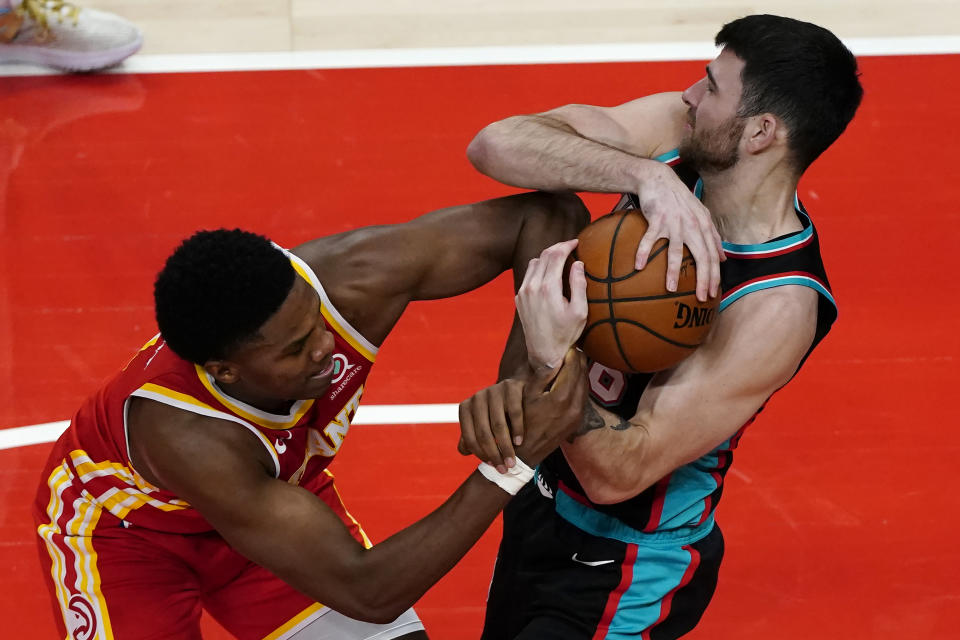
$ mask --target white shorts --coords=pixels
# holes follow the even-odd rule
[[[407,610],[391,623],[377,624],[355,620],[328,608],[324,607],[281,636],[276,640],[388,640],[401,637],[418,630],[424,630],[424,626],[412,608]]]

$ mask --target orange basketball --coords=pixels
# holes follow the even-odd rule
[[[677,291],[672,293],[666,290],[667,239],[657,241],[643,270],[637,271],[634,267],[637,248],[648,224],[640,211],[614,211],[593,222],[580,233],[576,254],[584,264],[587,284],[588,316],[581,340],[583,350],[592,359],[611,368],[626,372],[652,372],[670,368],[687,356],[702,342],[716,317],[720,296],[701,304],[696,297],[696,274],[694,260],[685,246]]]

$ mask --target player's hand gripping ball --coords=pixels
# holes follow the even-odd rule
[[[637,247],[648,225],[640,211],[614,211],[597,220],[580,232],[576,258],[584,263],[587,286],[588,316],[581,338],[582,348],[590,358],[608,367],[626,372],[652,372],[670,368],[689,355],[704,339],[718,314],[719,295],[703,304],[697,300],[695,262],[685,246],[677,292],[666,291],[667,239],[660,239],[654,245],[645,269],[638,271],[634,268]]]

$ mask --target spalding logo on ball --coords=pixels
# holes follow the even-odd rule
[[[676,293],[666,291],[667,239],[661,239],[654,245],[645,269],[638,271],[634,268],[637,247],[648,225],[640,211],[614,211],[593,222],[580,233],[576,257],[584,263],[587,286],[588,316],[581,338],[582,348],[590,358],[608,367],[626,372],[654,372],[672,367],[690,354],[705,338],[718,312],[719,295],[702,304],[696,297],[696,274],[694,260],[685,246]]]

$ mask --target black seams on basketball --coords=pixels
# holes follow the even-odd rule
[[[633,210],[614,212],[596,220],[581,232],[576,254],[584,264],[587,284],[588,316],[580,345],[592,359],[606,366],[626,372],[652,372],[670,368],[689,355],[705,338],[718,313],[720,295],[702,304],[696,297],[696,273],[694,260],[685,246],[676,293],[666,291],[667,241],[663,239],[656,241],[644,270],[634,269],[637,248],[648,224],[640,211]]]

